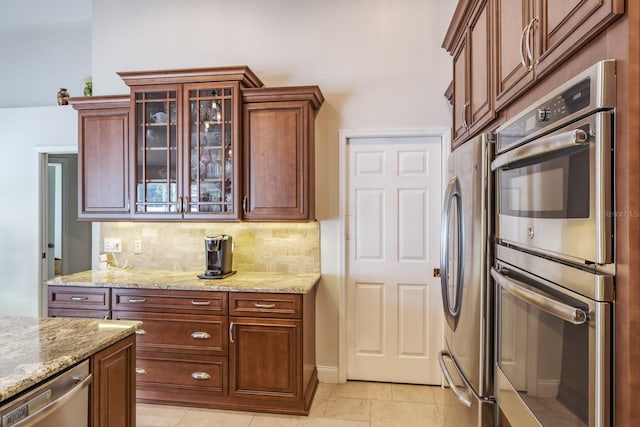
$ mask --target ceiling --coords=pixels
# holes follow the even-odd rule
[[[82,22],[89,22],[91,18],[92,0],[29,0],[9,1],[5,0],[0,2],[0,30],[10,30],[31,29],[41,27]]]

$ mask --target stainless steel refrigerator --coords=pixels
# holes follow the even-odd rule
[[[444,426],[491,426],[495,424],[495,402],[493,396],[493,293],[488,272],[491,253],[492,210],[491,179],[489,164],[493,149],[492,134],[483,134],[457,147],[449,156],[446,178],[447,183],[442,216],[441,251],[441,280],[443,307],[446,321],[444,325],[444,338],[445,348],[440,352],[439,360],[442,371],[449,389],[445,391],[444,408]]]

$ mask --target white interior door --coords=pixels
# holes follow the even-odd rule
[[[347,240],[346,244],[347,350],[347,379],[354,379],[425,384],[439,384],[441,376],[437,360],[442,341],[442,315],[439,278],[434,277],[434,268],[439,267],[439,245],[441,198],[441,138],[432,136],[419,137],[353,138],[348,140],[347,158]]]

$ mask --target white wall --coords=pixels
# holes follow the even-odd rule
[[[62,87],[67,88],[71,96],[82,96],[85,79],[91,74],[91,34],[90,21],[22,28],[0,28],[0,57],[2,61],[0,68],[0,82],[2,82],[2,93],[0,97],[0,108],[57,105],[56,93]],[[28,8],[29,4],[24,4],[23,8]]]
[[[317,217],[321,224],[321,281],[318,293],[317,361],[322,380],[337,379],[338,351],[338,248],[340,236],[338,222],[338,133],[340,129],[446,128],[450,126],[450,113],[443,94],[451,79],[451,59],[440,46],[456,4],[455,0],[335,0],[313,1],[289,0],[182,0],[94,0],[92,45],[94,94],[116,94],[129,92],[115,72],[126,71],[233,65],[248,65],[267,86],[319,84],[326,100],[316,121]]]
[[[0,271],[3,277],[0,283],[0,314],[29,315],[38,315],[40,289],[38,271],[40,256],[38,223],[39,219],[37,196],[37,182],[36,147],[59,147],[66,146],[77,147],[77,114],[70,106],[0,109],[0,150],[3,154],[0,158],[0,182],[2,182],[2,212],[0,216]]]

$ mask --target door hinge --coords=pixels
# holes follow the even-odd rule
[[[46,259],[46,252],[43,252],[42,255],[42,259]]]
[[[440,268],[434,268],[433,271],[433,276],[437,278],[441,277],[441,275]]]

